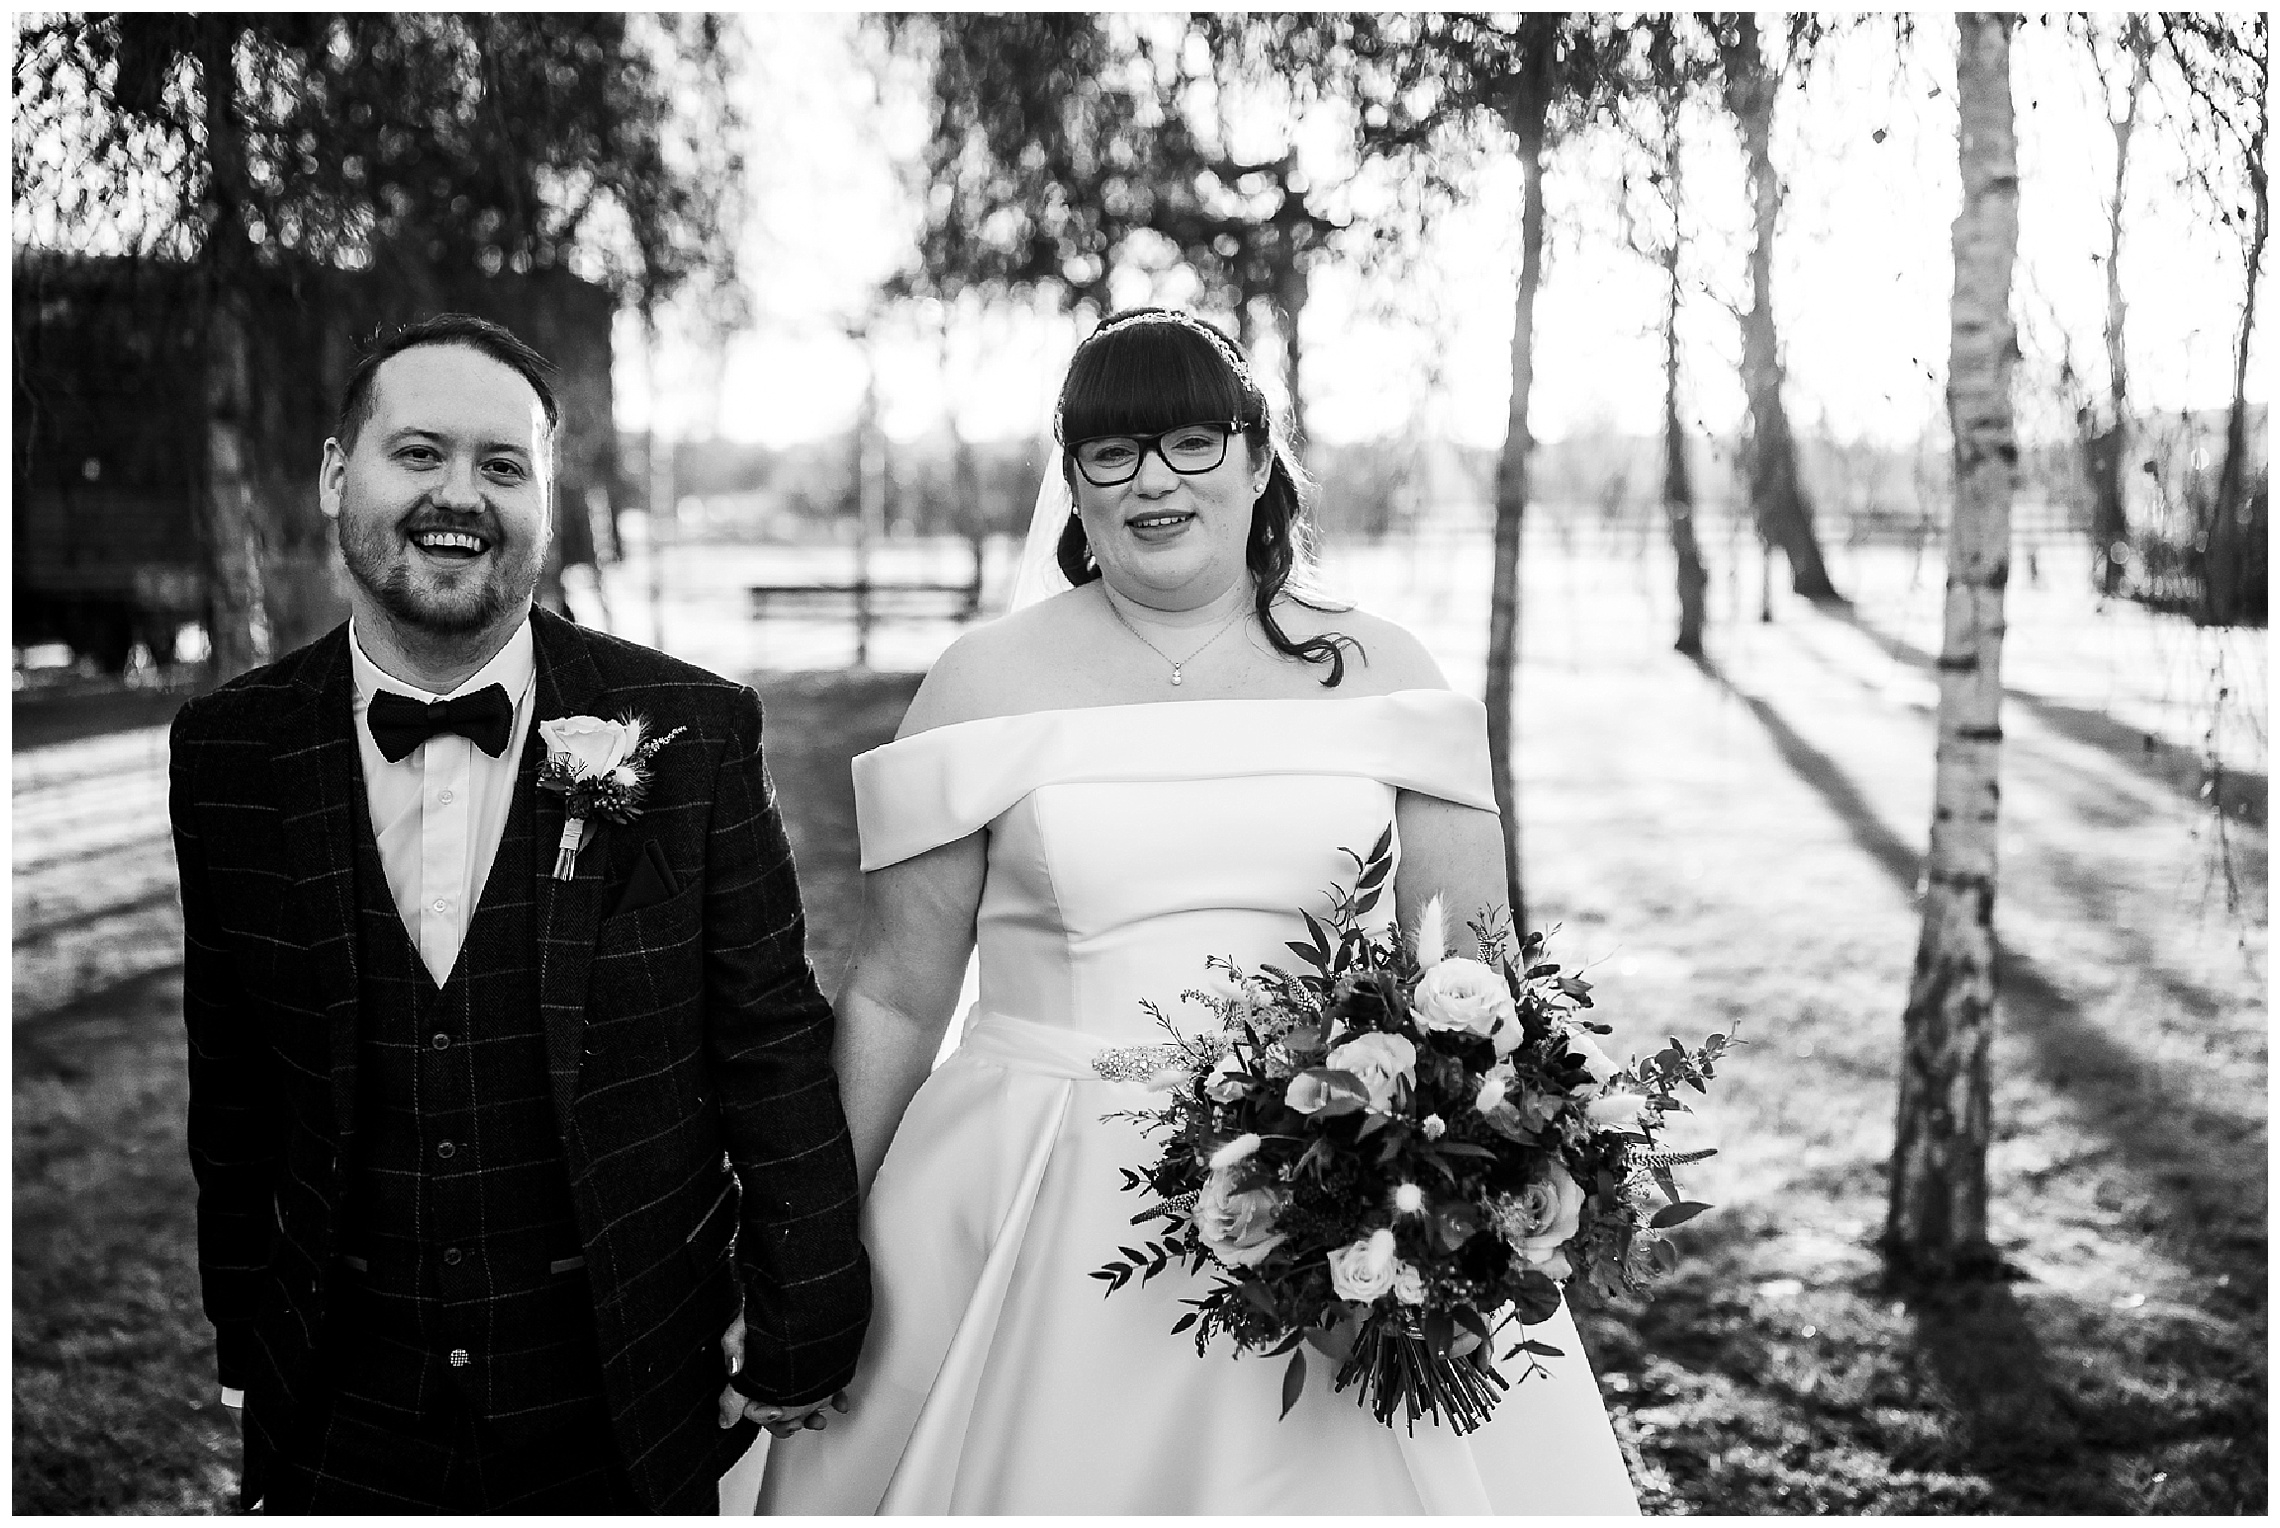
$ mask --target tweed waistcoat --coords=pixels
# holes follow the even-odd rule
[[[401,922],[364,803],[355,808],[359,959],[358,1118],[342,1247],[349,1263],[343,1319],[336,1327],[343,1394],[385,1412],[434,1417],[450,1392],[507,1440],[537,1438],[573,1421],[603,1393],[590,1297],[550,1090],[538,999],[533,868],[534,771],[526,767],[454,969],[438,990]]]

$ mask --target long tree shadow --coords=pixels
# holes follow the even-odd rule
[[[1618,1430],[1643,1466],[1640,1486],[1648,1509],[1744,1513],[2133,1513],[2151,1510],[2262,1511],[2265,1495],[2262,1355],[2232,1329],[2185,1317],[2146,1318],[2067,1291],[1989,1281],[1942,1288],[1896,1285],[1866,1257],[1839,1266],[1765,1262],[1764,1249],[1784,1245],[1800,1217],[1792,1186],[1781,1195],[1706,1216],[1683,1232],[1687,1261],[1645,1301],[1583,1302],[1577,1316],[1594,1369],[1614,1398]],[[1774,1296],[1766,1274],[1802,1273]],[[1859,1164],[1859,1178],[1881,1180],[1882,1164]],[[1861,1180],[1847,1194],[1876,1193],[1876,1184]]]
[[[2191,803],[2211,802],[2225,817],[2261,828],[2267,824],[2269,778],[2266,772],[2223,767],[2197,753],[2127,725],[2100,710],[2065,703],[2006,686],[2004,702],[2021,706],[2053,731],[2103,753],[2150,782],[2167,788]],[[1868,622],[1854,606],[1815,607],[1861,632],[1895,660],[1930,674],[1936,672],[1937,656]]]
[[[2030,957],[1998,944],[1999,1013],[2005,1028],[2028,1041],[2034,1066],[2048,1085],[2071,1101],[2085,1131],[2103,1139],[2156,1204],[2169,1206],[2166,1228],[2206,1271],[2232,1275],[2228,1287],[2253,1288],[2261,1298],[2267,1244],[2265,1123],[2199,1096],[2189,1081],[2171,1077],[2081,1018],[2073,998]],[[1750,710],[1792,773],[1822,796],[1874,863],[1901,889],[1913,896],[1919,881],[1923,854],[1887,828],[1866,797],[1838,763],[1803,737],[1771,703],[1738,689],[1707,657],[1694,660],[1706,677]]]

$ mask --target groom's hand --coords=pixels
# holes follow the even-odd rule
[[[774,1436],[781,1439],[801,1430],[821,1430],[829,1423],[826,1408],[843,1414],[850,1408],[844,1390],[835,1394],[827,1401],[819,1401],[796,1407],[777,1406],[744,1396],[731,1385],[725,1385],[719,1401],[719,1426],[724,1429],[734,1426],[739,1419],[747,1417],[762,1425]],[[744,1353],[745,1323],[740,1312],[723,1334],[722,1351],[727,1370],[732,1376],[742,1370]]]

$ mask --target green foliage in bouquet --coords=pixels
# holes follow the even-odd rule
[[[1730,1041],[1722,1034],[1618,1065],[1595,1040],[1610,1028],[1586,1018],[1591,985],[1545,959],[1541,933],[1514,943],[1500,915],[1471,924],[1477,956],[1448,957],[1437,897],[1411,940],[1362,925],[1387,888],[1393,865],[1390,826],[1357,865],[1354,890],[1337,892],[1328,924],[1302,913],[1309,939],[1288,944],[1304,969],[1244,972],[1222,957],[1208,961],[1224,990],[1182,994],[1215,1012],[1219,1034],[1187,1036],[1151,1005],[1179,1055],[1154,1081],[1171,1096],[1161,1108],[1128,1114],[1163,1143],[1159,1158],[1123,1185],[1151,1200],[1132,1222],[1163,1227],[1094,1272],[1112,1293],[1177,1263],[1218,1280],[1172,1328],[1192,1333],[1199,1355],[1221,1334],[1245,1352],[1289,1356],[1282,1393],[1286,1416],[1305,1386],[1308,1347],[1336,1366],[1334,1380],[1387,1425],[1431,1415],[1463,1434],[1484,1423],[1508,1386],[1492,1354],[1515,1321],[1521,1330],[1502,1358],[1525,1358],[1524,1382],[1560,1351],[1524,1331],[1558,1312],[1562,1280],[1575,1276],[1603,1295],[1640,1290],[1678,1260],[1662,1232],[1706,1208],[1681,1197],[1671,1169],[1712,1153],[1667,1153],[1657,1145],[1665,1115],[1686,1110],[1677,1090],[1704,1091]]]

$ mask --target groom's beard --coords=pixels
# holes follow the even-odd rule
[[[517,542],[506,534],[501,516],[488,509],[471,516],[442,512],[424,502],[398,520],[384,521],[355,509],[351,490],[344,487],[344,504],[338,523],[342,558],[351,577],[387,613],[408,628],[439,637],[463,637],[486,631],[529,604],[537,588],[551,522],[538,537]],[[410,538],[421,529],[463,529],[480,534],[490,545],[461,578],[426,567]]]

